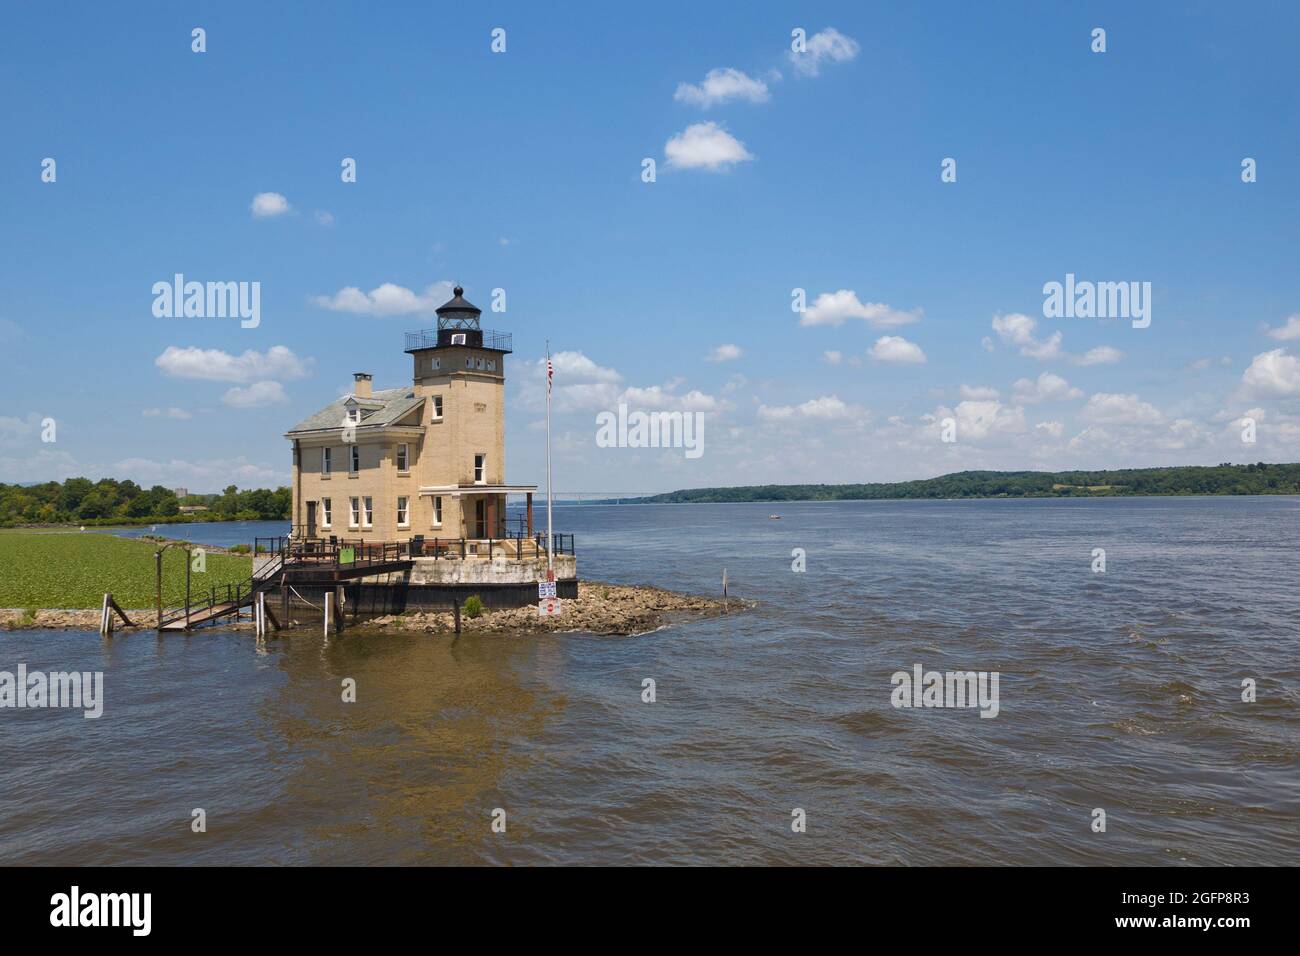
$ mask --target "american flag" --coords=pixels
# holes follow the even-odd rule
[[[552,386],[553,372],[553,365],[549,356],[547,357],[547,386],[548,396],[550,395]]]

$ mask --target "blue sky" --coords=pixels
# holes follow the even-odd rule
[[[557,355],[556,488],[654,491],[723,483],[898,480],[969,468],[1083,468],[1300,459],[1300,136],[1295,56],[1300,10],[1295,4],[1086,4],[662,4],[614,9],[608,5],[254,4],[222,4],[11,5],[0,33],[5,135],[0,157],[0,345],[6,407],[0,410],[0,482],[108,475],[206,490],[287,482],[286,428],[346,390],[353,370],[373,371],[377,388],[409,382],[402,332],[434,324],[428,309],[451,281],[486,311],[494,288],[506,289],[507,312],[484,314],[484,325],[513,333],[507,424],[508,480],[543,481],[539,361],[546,338]],[[706,453],[597,447],[595,415],[623,402],[640,409],[702,411]],[[230,319],[154,317],[152,285],[178,272],[193,280],[261,282],[261,321],[255,329]],[[1151,321],[1044,317],[1043,286],[1070,273],[1085,281],[1151,283]],[[283,196],[283,212],[254,215],[254,196]],[[813,52],[791,58],[792,29],[804,28]],[[340,181],[342,158],[357,159],[357,182]],[[207,52],[191,52],[192,28],[206,29]],[[794,288],[804,289],[811,312],[791,312]],[[956,182],[940,182],[940,163],[956,159]],[[1257,161],[1257,182],[1242,183],[1243,158]],[[489,49],[494,27],[506,29],[506,52]],[[1256,420],[1256,443],[1242,443],[1243,417]],[[1093,28],[1106,29],[1106,52],[1091,52]],[[40,441],[44,418],[57,421],[57,441]],[[56,159],[57,181],[41,182],[44,158]],[[657,161],[655,182],[641,181],[645,157]],[[939,437],[950,417],[957,441]]]

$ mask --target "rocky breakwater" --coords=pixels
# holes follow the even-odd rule
[[[462,633],[525,632],[581,632],[605,635],[629,635],[647,632],[680,620],[739,612],[753,606],[754,602],[732,597],[727,600],[683,594],[653,587],[620,585],[585,581],[580,584],[579,599],[564,599],[560,616],[540,616],[536,606],[499,610],[485,610],[476,618],[461,614]],[[454,617],[450,611],[414,611],[403,614],[380,617],[356,626],[405,632],[454,633]]]

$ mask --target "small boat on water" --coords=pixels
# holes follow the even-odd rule
[[[768,516],[770,520],[780,520],[781,516],[777,514],[771,514]]]

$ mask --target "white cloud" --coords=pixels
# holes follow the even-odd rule
[[[768,86],[760,79],[752,78],[733,68],[716,68],[709,71],[700,85],[680,83],[674,95],[674,100],[707,109],[734,99],[746,100],[752,103],[763,103],[769,99]]]
[[[989,400],[996,399],[1000,396],[998,390],[990,387],[978,386],[970,386],[963,383],[960,387],[960,394],[964,399],[975,400]]]
[[[798,418],[824,420],[844,420],[865,417],[865,410],[844,402],[835,395],[816,398],[795,406],[774,406],[760,405],[756,412],[759,418],[768,421],[788,421]]]
[[[1267,335],[1277,340],[1288,341],[1300,339],[1300,313],[1289,315],[1284,326],[1267,329]]]
[[[323,210],[319,210],[314,213],[314,218],[319,225],[326,226],[332,226],[335,220],[333,214],[328,211]]]
[[[572,412],[615,409],[620,402],[645,410],[717,412],[730,407],[728,403],[696,389],[680,394],[676,391],[680,380],[663,385],[622,387],[623,376],[615,369],[601,366],[580,351],[562,351],[551,355],[554,368],[553,399],[557,412]],[[529,408],[540,408],[544,402],[545,386],[545,359],[541,358],[527,368],[524,390],[520,396],[520,405]]]
[[[292,380],[304,378],[309,374],[313,360],[297,357],[287,346],[272,346],[265,354],[250,349],[237,356],[217,349],[183,348],[170,346],[155,359],[155,365],[166,375],[177,378],[243,383],[261,379],[277,379]]]
[[[553,398],[556,409],[562,412],[570,411],[607,409],[616,404],[622,377],[615,369],[601,366],[580,351],[560,351],[550,356],[554,368]],[[521,401],[526,408],[542,408],[545,398],[546,358],[539,358],[527,368],[527,379]]]
[[[739,358],[743,355],[743,351],[738,345],[732,344],[723,344],[714,348],[706,360],[712,362],[719,363],[734,360]]]
[[[689,125],[683,132],[670,138],[665,145],[668,167],[686,169],[702,168],[712,172],[725,171],[729,166],[754,159],[742,143],[717,124],[711,121]]]
[[[589,383],[594,382],[615,383],[622,380],[622,376],[614,369],[600,366],[580,351],[562,351],[552,354],[551,359],[554,370],[554,381],[556,385],[574,383]],[[541,372],[545,371],[545,359],[539,359],[537,367]]]
[[[290,206],[286,198],[281,194],[274,192],[264,192],[255,195],[250,206],[251,212],[254,218],[266,218],[278,216],[286,213],[290,210]]]
[[[17,449],[24,446],[40,444],[38,437],[41,429],[42,416],[35,413],[29,413],[25,419],[14,416],[0,416],[0,449]]]
[[[1140,400],[1136,394],[1097,393],[1092,395],[1080,413],[1080,419],[1100,425],[1128,425],[1132,426],[1160,424],[1165,421],[1165,416],[1153,406]]]
[[[837,350],[828,350],[823,352],[823,358],[828,364],[837,365],[842,364],[843,360],[843,353]]]
[[[823,63],[846,62],[855,58],[860,50],[859,44],[855,40],[832,27],[827,28],[807,38],[804,53],[788,52],[788,56],[797,73],[807,76],[817,76],[820,72]]]
[[[1061,438],[1064,432],[1064,428],[1063,423],[1056,421],[1046,421],[1038,423],[1034,426],[1035,430],[1039,431],[1055,439]]]
[[[1060,358],[1063,354],[1061,348],[1062,332],[1056,331],[1047,340],[1040,340],[1034,335],[1037,325],[1036,320],[1025,314],[1013,313],[1005,315],[996,315],[992,320],[992,327],[1004,344],[1018,348],[1021,355],[1041,360]]]
[[[1104,364],[1113,364],[1119,362],[1124,356],[1123,352],[1110,346],[1097,346],[1082,355],[1074,359],[1076,364],[1086,366]]]
[[[962,401],[956,407],[954,417],[957,423],[957,432],[958,440],[971,439],[976,440],[983,439],[994,433],[1022,433],[1026,428],[1023,409],[1017,406],[1006,406],[997,401]],[[947,416],[936,414],[941,419]]]
[[[868,354],[876,361],[892,364],[922,364],[926,362],[926,357],[922,349],[916,344],[900,336],[881,336],[872,346]]]
[[[1256,355],[1243,374],[1242,382],[1248,395],[1285,397],[1300,394],[1300,361],[1283,347]]]
[[[1058,330],[1045,339],[1037,338],[1037,319],[1022,313],[1012,313],[1004,315],[994,315],[992,326],[1003,344],[1017,349],[1020,355],[1041,361],[1064,360],[1083,366],[1114,364],[1125,358],[1123,352],[1109,345],[1097,346],[1080,355],[1067,353],[1062,347],[1063,333]],[[986,350],[993,351],[993,342],[986,336],[981,343]]]
[[[174,407],[170,407],[165,409],[155,407],[143,409],[142,413],[143,417],[165,417],[180,420],[187,420],[193,418],[190,413],[180,408]]]
[[[1063,401],[1082,397],[1083,393],[1080,389],[1071,387],[1065,379],[1058,375],[1048,372],[1042,372],[1035,381],[1024,377],[1014,383],[1014,399],[1025,404],[1049,401]]]
[[[252,463],[242,456],[234,459],[176,460],[161,461],[142,458],[129,458],[103,466],[82,466],[81,471],[88,474],[101,474],[122,479],[132,479],[146,488],[158,483],[168,487],[185,486],[195,493],[212,493],[232,483],[241,488],[270,487],[289,484],[290,467],[286,459],[284,466],[275,468]]]
[[[255,408],[287,401],[287,397],[281,384],[276,381],[258,381],[245,388],[236,387],[229,389],[222,397],[223,403],[236,408]]]
[[[718,412],[724,405],[717,399],[696,389],[679,396],[666,387],[656,385],[648,387],[629,387],[619,394],[617,401],[643,410],[702,412]]]
[[[444,280],[427,286],[421,294],[392,283],[384,283],[367,293],[356,287],[345,287],[332,296],[319,295],[313,298],[314,304],[330,310],[382,317],[417,314],[433,314],[437,308],[453,297],[452,283]]]
[[[850,318],[860,319],[877,328],[895,327],[920,321],[923,310],[901,311],[882,303],[860,302],[854,290],[840,289],[835,292],[819,294],[812,304],[806,308],[800,319],[800,326],[828,325],[837,327]]]

